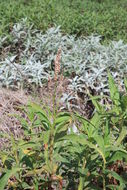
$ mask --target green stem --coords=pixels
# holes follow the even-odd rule
[[[53,168],[53,156],[54,142],[54,135],[52,130],[51,129],[50,140],[50,145],[49,152],[51,165]]]
[[[102,178],[103,176],[103,190],[106,190],[106,184],[105,179],[105,175],[104,172]]]
[[[103,174],[103,190],[106,190],[105,177]]]
[[[84,186],[85,177],[83,176],[84,177],[80,176],[79,183],[78,190],[83,190]],[[85,160],[84,158],[83,165],[82,169],[84,170],[86,165],[86,158]]]
[[[55,87],[53,97],[53,123],[51,128],[50,139],[50,144],[49,153],[50,159],[49,157],[52,166],[53,168],[53,156],[54,142],[54,135],[55,127],[56,113],[56,96],[57,82],[55,82]]]
[[[53,156],[54,142],[54,135],[55,125],[56,111],[57,113],[56,106],[56,94],[57,86],[57,82],[56,80],[54,88],[53,101],[53,123],[51,127],[50,140],[50,145],[49,152],[51,165],[53,166]]]
[[[84,184],[84,177],[80,177],[79,181],[80,179],[80,181],[79,185],[78,190],[83,190]]]
[[[49,144],[50,142],[49,151],[49,157],[50,163],[52,170],[52,171],[49,176],[51,184],[52,182],[52,175],[54,174],[53,159],[54,144],[54,140],[55,134],[54,136],[55,127],[56,113],[57,113],[56,106],[56,94],[57,86],[57,82],[56,80],[54,88],[53,101],[53,122],[51,126],[50,133],[50,137]]]

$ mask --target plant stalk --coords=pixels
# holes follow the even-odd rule
[[[83,176],[84,177],[80,176],[79,183],[78,190],[83,190],[84,186],[85,177]],[[85,160],[84,158],[83,165],[82,169],[84,170],[86,165],[86,158]]]

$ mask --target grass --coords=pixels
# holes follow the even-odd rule
[[[62,31],[66,33],[80,35],[88,36],[92,33],[96,33],[103,36],[104,41],[123,39],[127,43],[127,0],[102,0],[100,3],[99,0],[40,0],[3,0],[5,1],[0,0],[0,35],[7,34],[10,30],[13,24],[19,21],[22,17],[27,17],[30,22],[34,23],[35,27],[45,32],[50,26],[57,25],[61,25]]]

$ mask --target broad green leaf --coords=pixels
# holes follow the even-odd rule
[[[103,153],[104,155],[105,153],[105,146],[103,137],[99,135],[98,135],[94,137],[93,137],[102,151]]]
[[[120,133],[118,138],[115,144],[117,146],[119,146],[123,140],[127,135],[127,131],[126,127],[123,126],[122,129],[121,133]]]
[[[127,153],[121,152],[122,151],[117,151],[113,153],[109,161],[110,162],[114,162],[118,160],[123,160],[123,158],[127,159]]]
[[[55,126],[55,133],[57,133],[64,130],[62,129],[66,127],[67,129],[69,125],[68,126],[68,121],[64,121],[60,123]]]
[[[113,145],[111,147],[111,145],[108,147],[106,147],[106,151],[111,151],[115,152],[116,151],[120,151],[126,154],[127,154],[127,151],[124,149],[120,147],[115,146],[115,144]]]
[[[54,141],[55,142],[59,141],[60,139],[64,137],[67,133],[67,127],[66,126],[63,128],[64,129],[59,132],[55,134]]]
[[[71,116],[61,116],[60,118],[60,116],[56,118],[55,123],[58,124],[64,122],[69,122],[71,118],[69,117]]]
[[[90,120],[93,125],[97,127],[95,128],[98,128],[100,126],[101,122],[100,118],[101,120],[101,118],[99,114],[97,113],[95,113],[91,120]]]

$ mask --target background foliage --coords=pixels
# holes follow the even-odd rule
[[[55,24],[57,25],[61,25],[62,31],[66,33],[79,35],[83,35],[87,36],[92,34],[90,33],[96,33],[103,36],[104,41],[111,40],[117,40],[122,39],[126,41],[127,39],[127,13],[126,15],[127,9],[127,0],[104,0],[100,1],[96,0],[5,0],[0,2],[0,34],[8,33],[15,22],[17,22],[22,18],[27,17],[30,22],[34,23],[35,27],[42,30],[42,31],[46,31],[47,29]]]

